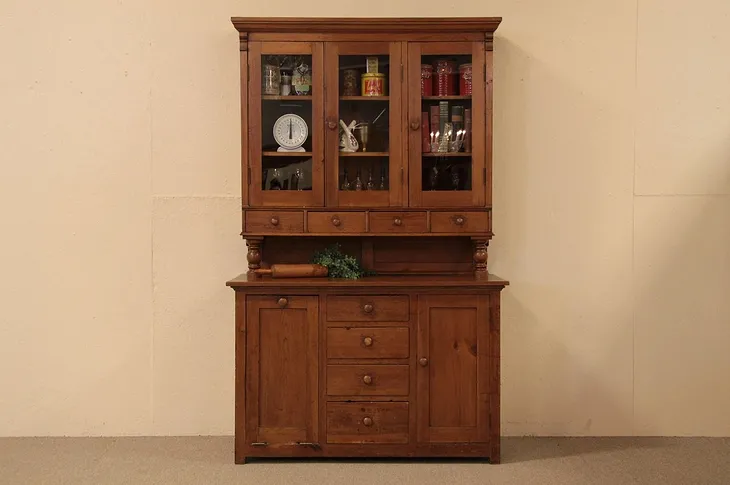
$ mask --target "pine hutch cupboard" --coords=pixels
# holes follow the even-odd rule
[[[501,18],[232,18],[240,38],[242,170],[242,235],[248,247],[249,272],[227,282],[235,291],[236,338],[235,459],[240,464],[253,457],[472,457],[500,461],[500,291],[509,283],[487,272],[487,245],[492,236],[492,117],[493,35]],[[308,278],[278,279],[252,273],[257,269],[279,263],[308,263],[314,251],[335,243],[374,274],[360,279]]]

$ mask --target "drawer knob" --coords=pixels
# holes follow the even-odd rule
[[[364,376],[363,376],[362,380],[364,384],[368,385],[372,384],[373,379],[372,378],[370,375],[366,375]]]
[[[372,426],[373,422],[372,418],[368,417],[364,417],[362,421],[364,425],[368,427]]]
[[[402,219],[398,217],[396,217],[395,219],[394,217],[393,224],[396,226],[402,226]]]
[[[364,337],[363,339],[363,343],[365,347],[371,347],[373,343],[373,339],[370,337]]]
[[[412,120],[410,124],[410,126],[413,131],[417,131],[421,126],[421,122],[417,120]]]
[[[457,216],[454,220],[455,224],[459,226],[461,226],[466,222],[466,218],[463,216]]]
[[[278,226],[279,222],[279,217],[277,216],[272,216],[270,220],[271,225],[274,226]]]
[[[428,359],[424,357],[423,357],[419,359],[419,365],[423,366],[421,367],[426,367],[428,364]]]
[[[333,216],[331,220],[332,224],[336,227],[339,227],[341,223],[341,221],[339,217],[335,216]]]
[[[368,314],[373,312],[374,308],[372,304],[365,304],[363,307],[363,311]]]
[[[336,122],[332,120],[328,120],[327,123],[327,125],[330,130],[334,130],[337,126],[337,124]]]
[[[288,304],[288,299],[283,297],[281,297],[278,301],[278,306],[282,308],[285,308]]]

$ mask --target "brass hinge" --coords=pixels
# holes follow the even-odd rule
[[[314,450],[321,450],[321,446],[317,443],[307,442],[297,442],[295,443],[299,446],[309,447],[313,449]]]
[[[258,447],[264,447],[268,446],[269,443],[267,442],[253,442],[252,441],[251,446]]]
[[[402,184],[404,180],[404,169],[402,166],[400,169],[400,178]]]

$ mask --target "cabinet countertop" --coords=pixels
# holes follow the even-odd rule
[[[396,275],[364,277],[356,280],[324,278],[273,278],[269,276],[258,276],[244,273],[225,283],[232,288],[255,287],[289,288],[296,287],[351,287],[355,288],[370,287],[481,287],[488,287],[496,289],[500,289],[507,286],[509,282],[493,274],[443,275]]]

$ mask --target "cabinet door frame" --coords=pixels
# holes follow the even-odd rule
[[[326,87],[325,116],[327,127],[326,141],[327,193],[326,205],[332,207],[401,207],[407,205],[407,200],[406,153],[404,114],[402,99],[406,96],[403,81],[404,64],[403,41],[353,42],[329,41],[325,43],[325,83]],[[390,70],[387,95],[389,99],[389,190],[385,193],[352,192],[340,195],[339,158],[339,56],[344,55],[390,55]]]
[[[487,113],[491,113],[491,96],[487,96],[487,85],[485,73],[486,57],[486,46],[482,40],[472,42],[408,42],[407,64],[408,106],[407,122],[411,127],[408,138],[409,160],[409,206],[414,207],[484,207],[487,202],[488,179],[487,168],[487,138],[491,139],[486,130]],[[422,185],[422,136],[420,128],[421,124],[422,102],[420,88],[422,55],[433,55],[467,54],[471,54],[473,67],[471,104],[472,108],[472,178],[471,191],[424,191]],[[490,105],[486,105],[489,97]]]
[[[322,42],[273,42],[249,41],[248,62],[249,73],[248,92],[248,166],[250,187],[248,193],[250,206],[259,207],[324,207],[324,189],[325,185],[324,162],[324,90],[324,59]],[[312,191],[297,191],[291,190],[271,191],[263,190],[261,186],[263,156],[262,151],[262,55],[284,55],[287,54],[312,55],[311,73],[312,77],[312,124],[309,135],[312,139]],[[297,96],[291,96],[293,102]]]
[[[268,295],[248,295],[246,302],[246,346],[245,369],[246,374],[245,407],[246,445],[250,446],[255,442],[267,442],[266,449],[276,449],[289,448],[301,450],[300,442],[319,443],[319,427],[318,423],[319,411],[319,302],[318,296],[286,296],[287,302],[284,308],[279,303],[280,296]],[[307,340],[307,353],[306,360],[309,367],[308,380],[308,391],[309,397],[301,396],[302,405],[307,405],[307,423],[301,438],[302,428],[263,428],[259,427],[260,379],[260,334],[261,323],[258,312],[263,309],[287,311],[292,310],[306,310]],[[269,436],[275,436],[282,441],[270,442]]]
[[[421,444],[454,443],[488,443],[490,439],[490,375],[489,371],[490,361],[490,314],[489,295],[418,295],[417,348],[417,368],[416,372],[417,390],[416,406],[417,410],[417,442]],[[431,425],[431,396],[430,392],[432,372],[446,372],[438,361],[433,361],[430,352],[431,331],[430,326],[430,311],[435,308],[451,309],[460,308],[476,308],[476,380],[475,384],[476,408],[476,425],[469,427],[439,427]],[[427,359],[427,365],[423,366],[419,363],[422,358]]]

